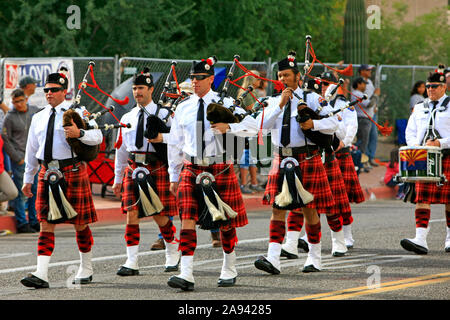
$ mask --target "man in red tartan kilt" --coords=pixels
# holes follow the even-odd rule
[[[153,77],[147,68],[134,76],[132,88],[134,98],[137,104],[131,111],[122,116],[121,123],[131,123],[131,128],[123,128],[117,140],[122,139],[121,145],[117,145],[115,161],[115,177],[113,190],[117,197],[122,197],[122,213],[127,215],[127,222],[125,230],[125,237],[127,253],[127,260],[117,271],[118,276],[131,276],[139,274],[138,257],[140,237],[140,230],[139,225],[140,219],[151,215],[158,226],[164,239],[166,256],[165,267],[165,272],[177,271],[180,257],[175,239],[175,227],[169,217],[177,214],[175,195],[170,194],[167,161],[165,154],[158,148],[165,147],[168,133],[158,132],[156,138],[150,139],[145,138],[150,135],[145,129],[153,123],[151,117],[167,118],[167,126],[171,125],[171,118],[167,110],[156,104],[151,100],[154,89]],[[154,199],[142,190],[154,188],[157,195]],[[162,208],[156,209],[158,201],[162,204]],[[149,178],[154,183],[147,184]],[[147,205],[150,201],[151,205]]]
[[[446,84],[443,66],[439,66],[437,70],[428,76],[426,86],[427,92],[429,99],[416,105],[413,112],[409,118],[405,134],[406,141],[408,146],[429,146],[440,147],[442,150],[442,171],[447,180],[443,185],[439,186],[434,182],[416,182],[415,186],[416,192],[416,198],[414,199],[416,203],[415,215],[416,227],[416,236],[412,239],[402,239],[400,243],[405,250],[413,252],[417,254],[428,254],[428,247],[426,239],[429,231],[430,209],[430,204],[445,204],[445,209],[447,232],[444,248],[445,252],[450,252],[450,98],[445,94],[447,86]],[[432,129],[429,129],[429,123],[432,123]]]
[[[92,281],[93,269],[91,264],[93,239],[89,224],[98,221],[92,197],[86,163],[80,160],[79,155],[72,153],[71,147],[65,138],[74,138],[89,146],[99,145],[103,138],[101,131],[97,129],[84,131],[79,129],[72,120],[72,125],[63,127],[63,113],[72,105],[64,99],[67,93],[68,81],[67,77],[61,73],[53,73],[48,75],[44,90],[48,104],[42,110],[33,116],[28,136],[25,159],[26,165],[22,190],[25,196],[32,197],[31,188],[34,176],[40,168],[38,182],[36,208],[40,225],[40,233],[38,243],[37,270],[29,274],[21,280],[22,284],[28,287],[41,288],[48,288],[48,267],[54,248],[55,239],[54,232],[56,224],[60,222],[73,224],[76,231],[76,238],[79,250],[81,264],[73,282],[79,284],[85,284]],[[52,181],[56,181],[55,186],[63,191],[58,195],[51,194],[49,185]],[[86,110],[83,106],[75,109],[84,120],[88,120]],[[65,219],[54,220],[62,211],[66,215]],[[55,207],[53,199],[61,199]],[[59,172],[56,176],[49,173],[53,172]],[[61,174],[60,179],[55,179],[58,174]],[[89,124],[94,125],[95,123],[92,119]],[[54,177],[54,180],[47,177]]]
[[[222,146],[224,142],[220,139],[226,132],[228,137],[225,141],[233,141],[233,135],[246,136],[254,136],[257,132],[255,119],[247,115],[240,123],[228,123],[220,122],[212,124],[207,120],[207,108],[209,104],[220,101],[219,95],[211,89],[214,79],[214,64],[218,60],[214,57],[194,63],[190,76],[192,83],[194,94],[182,102],[177,106],[170,133],[168,149],[170,184],[170,190],[177,195],[177,202],[182,221],[179,249],[181,253],[180,275],[171,277],[168,281],[168,286],[186,291],[194,291],[193,262],[197,242],[196,229],[196,223],[205,228],[209,228],[201,222],[220,212],[210,205],[204,206],[203,202],[212,201],[206,192],[215,192],[216,196],[215,200],[228,208],[223,216],[224,220],[220,227],[221,238],[223,251],[223,263],[218,282],[218,287],[228,287],[234,285],[237,277],[235,245],[237,241],[236,228],[245,226],[248,222],[244,205],[238,182],[233,167],[233,155],[226,152]],[[229,108],[232,104],[232,99],[226,98],[222,101],[224,107]],[[233,150],[230,145],[226,144],[228,150]],[[235,113],[244,113],[239,108]],[[213,180],[216,187],[210,187]]]
[[[317,145],[306,138],[301,129],[306,130],[319,131],[324,134],[333,134],[337,128],[337,120],[333,117],[325,118],[321,120],[308,120],[300,124],[296,118],[299,99],[306,100],[307,106],[315,111],[320,107],[320,96],[314,92],[306,92],[297,86],[301,76],[297,66],[294,52],[290,52],[288,57],[278,62],[278,78],[286,87],[281,94],[270,98],[266,110],[257,117],[258,127],[271,131],[272,142],[275,147],[274,158],[263,200],[264,204],[273,205],[273,209],[270,224],[270,236],[267,257],[260,256],[255,262],[255,267],[269,273],[280,274],[280,260],[281,248],[285,235],[285,218],[286,210],[302,209],[306,222],[306,231],[310,245],[307,259],[304,265],[303,272],[315,272],[321,270],[321,229],[318,211],[328,212],[334,205],[333,197],[325,170],[322,164]],[[289,193],[294,198],[291,187],[288,192],[285,183],[289,167],[284,167],[284,178],[280,180],[283,162],[293,158],[297,161],[301,177],[295,177],[301,179],[300,187],[296,179],[295,193],[300,192],[301,184],[307,193],[302,199],[312,195],[313,199],[302,203],[292,203],[286,206],[280,204],[291,202],[283,200],[288,198]],[[322,110],[328,113],[332,110],[326,105]]]
[[[332,248],[332,255],[337,257],[345,255],[347,251],[345,232],[345,227],[350,227],[351,209],[349,202],[348,191],[341,170],[339,161],[337,159],[337,152],[341,150],[347,143],[351,143],[357,129],[356,113],[353,107],[338,113],[339,128],[336,133],[339,140],[339,146],[334,153],[329,149],[323,156],[324,165],[332,192],[335,204],[329,211],[318,211],[326,214],[328,224],[331,230]],[[286,236],[286,241],[282,247],[281,255],[291,259],[298,257],[297,247],[303,248],[307,252],[309,251],[306,236],[298,239],[303,223],[303,219],[301,211],[290,211],[288,218],[288,230]],[[332,91],[337,85],[330,85],[330,81],[337,82],[337,79],[329,72],[325,72],[321,77],[321,90],[322,97],[330,101],[330,105],[335,111],[346,106],[345,100],[342,95],[342,91],[338,91],[340,88],[331,96]],[[359,183],[357,179],[356,172],[353,165],[352,169],[355,174],[357,185],[364,199]],[[352,241],[351,230],[349,234],[347,228],[347,234]],[[293,223],[293,221],[298,221],[298,223]],[[350,162],[353,163],[350,157]]]

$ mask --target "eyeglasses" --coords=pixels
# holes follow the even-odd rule
[[[19,99],[21,100],[17,100],[13,101],[15,100],[11,101],[14,103],[12,104],[18,104],[23,102],[27,100],[23,99]]]
[[[53,93],[57,93],[56,92],[64,90],[64,88],[60,87],[54,87],[50,88],[45,88],[42,90],[46,93],[50,92],[49,91]]]
[[[189,76],[191,80],[195,80],[193,79],[199,80],[197,81],[203,80],[211,76],[212,75],[198,75],[192,74]]]
[[[442,85],[438,84],[427,84],[425,87],[428,89],[433,88],[431,89],[435,89],[439,87],[440,86]]]

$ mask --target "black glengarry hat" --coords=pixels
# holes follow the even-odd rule
[[[65,74],[63,73],[52,73],[48,75],[46,79],[46,84],[48,83],[52,83],[61,85],[64,89],[67,89],[68,87],[68,80]]]
[[[192,74],[205,73],[212,75],[214,75],[214,66],[217,62],[218,61],[216,56],[212,56],[207,59],[203,59],[199,62],[197,62],[193,61],[193,63],[192,68],[190,73]]]
[[[296,52],[293,50],[289,51],[289,52],[287,57],[278,62],[278,71],[282,71],[288,69],[292,69],[298,72],[297,62],[296,57]]]
[[[437,69],[430,73],[427,79],[427,82],[431,82],[446,83],[445,70],[445,66],[441,64],[442,65],[439,65]]]
[[[141,72],[134,75],[133,80],[133,85],[145,85],[149,87],[153,87],[154,85],[153,81],[153,77],[150,72],[150,69],[146,67],[141,71]]]

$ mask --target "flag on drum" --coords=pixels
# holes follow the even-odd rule
[[[399,170],[426,170],[427,168],[427,150],[421,149],[411,149],[407,150],[401,150],[400,153],[400,161],[401,169]]]

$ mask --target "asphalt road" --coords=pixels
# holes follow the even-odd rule
[[[267,274],[255,268],[253,263],[257,256],[267,253],[270,211],[248,212],[249,223],[246,227],[238,229],[239,242],[236,248],[238,276],[236,286],[229,288],[218,288],[217,283],[222,263],[222,249],[211,247],[209,232],[197,229],[198,239],[194,266],[195,292],[184,292],[168,287],[167,281],[171,274],[163,272],[164,252],[148,250],[158,234],[155,222],[144,220],[141,224],[141,240],[139,262],[141,275],[132,277],[120,277],[115,274],[118,267],[126,261],[124,234],[125,225],[91,226],[95,242],[93,249],[94,261],[94,280],[90,285],[77,286],[70,284],[77,270],[79,257],[73,227],[57,227],[55,248],[49,271],[50,289],[35,290],[23,287],[19,281],[29,272],[35,270],[36,258],[37,234],[19,234],[0,238],[0,300],[158,300],[184,300],[188,301],[213,299],[221,301],[240,300],[269,301],[297,299],[393,300],[448,300],[450,296],[450,253],[444,253],[444,243],[446,235],[444,205],[432,206],[428,245],[430,250],[428,255],[420,256],[403,250],[399,243],[401,238],[414,238],[414,206],[395,200],[383,201],[378,200],[353,206],[355,247],[344,257],[337,258],[330,256],[331,246],[330,232],[325,217],[322,217],[322,272],[304,275],[301,270],[307,254],[301,253],[299,259],[291,260],[282,259],[281,274],[276,276]],[[179,228],[179,220],[174,223]]]

